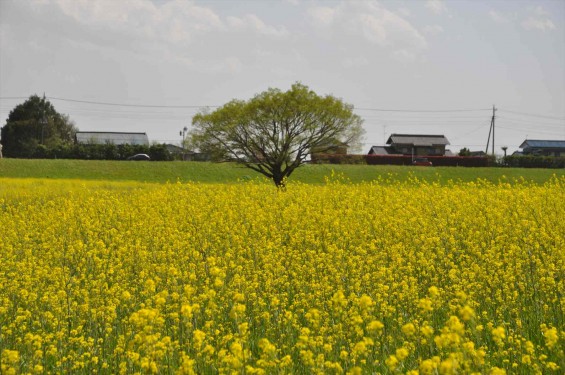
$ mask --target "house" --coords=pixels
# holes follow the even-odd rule
[[[374,146],[369,150],[369,155],[403,155],[426,156],[442,156],[451,155],[450,151],[445,149],[450,143],[444,135],[426,135],[404,134],[392,134],[386,142],[387,146]]]
[[[181,147],[171,144],[165,144],[165,146],[168,152],[174,155],[183,154],[185,151],[183,147]]]
[[[368,153],[370,155],[383,155],[394,154],[394,150],[390,147],[386,146],[372,146]]]
[[[522,155],[548,156],[553,156],[557,157],[561,156],[565,156],[565,140],[526,140],[519,146],[522,150]]]
[[[82,144],[112,144],[119,145],[124,144],[149,146],[149,140],[146,133],[126,132],[112,132],[90,131],[77,131],[75,137],[76,142]]]

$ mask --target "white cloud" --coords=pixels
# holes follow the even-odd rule
[[[284,27],[279,27],[279,28],[267,25],[260,19],[256,15],[252,14],[248,14],[242,18],[236,17],[227,17],[227,21],[230,26],[235,30],[242,30],[249,29],[260,34],[269,36],[278,37],[284,37],[289,35],[288,30]]]
[[[531,11],[532,14],[524,20],[521,24],[524,29],[530,31],[530,30],[547,31],[553,30],[557,27],[555,25],[549,17],[549,13],[539,6]]]
[[[236,73],[241,71],[243,65],[241,61],[236,57],[231,56],[226,58],[223,62],[224,67],[220,68],[220,70],[225,70],[224,66],[229,71]]]
[[[197,35],[216,32],[251,32],[261,35],[272,37],[282,37],[288,35],[288,31],[283,27],[277,27],[268,25],[256,15],[250,14],[240,18],[232,17],[223,18],[210,8],[182,0],[173,0],[162,3],[155,3],[150,0],[99,0],[95,1],[85,0],[41,0],[43,4],[56,4],[64,14],[84,26],[97,29],[116,32],[147,41],[161,43],[184,44],[192,42]]]
[[[408,17],[412,16],[412,15],[411,11],[408,8],[404,7],[400,7],[402,8],[398,8],[397,11],[398,14],[404,17]]]
[[[336,9],[328,7],[315,7],[308,9],[308,13],[311,19],[316,25],[321,26],[325,26],[329,25],[333,22],[336,15]]]
[[[553,22],[549,19],[538,18],[532,17],[528,18],[522,22],[522,27],[527,30],[537,30],[544,31],[554,30],[555,26]]]
[[[31,0],[17,3],[22,13],[26,12],[38,20],[37,27],[50,29],[50,39],[56,40],[61,48],[73,48],[90,51],[96,51],[108,60],[122,61],[125,56],[152,64],[165,62],[195,71],[213,74],[220,72],[232,74],[246,70],[254,61],[254,57],[249,53],[250,41],[254,41],[252,45],[266,45],[266,49],[275,48],[285,42],[290,33],[284,25],[270,24],[255,14],[247,14],[230,17],[220,14],[210,5],[181,0],[157,1],[147,0]],[[26,40],[27,45],[43,38],[34,36]]]
[[[443,32],[444,30],[441,26],[437,25],[428,25],[423,28],[423,32],[430,35],[437,35]]]
[[[312,7],[308,12],[314,25],[322,29],[324,34],[338,36],[343,34],[355,37],[360,37],[375,45],[397,49],[407,49],[419,52],[427,48],[427,43],[425,38],[408,20],[382,7],[378,3],[356,2],[345,2],[333,8],[327,7]]]
[[[84,0],[53,0],[64,14],[81,24],[88,27],[123,33],[134,37],[154,39],[163,42],[181,43],[190,41],[194,35],[215,30],[225,30],[225,24],[215,12],[208,8],[195,5],[189,2],[174,0],[158,6],[149,0],[123,0],[119,1],[103,0],[94,1]]]
[[[538,6],[534,9],[534,13],[535,15],[543,17],[544,16],[548,16],[549,14],[548,12],[544,10],[541,6]]]
[[[415,61],[417,56],[411,51],[403,49],[399,49],[401,50],[398,50],[393,53],[393,57],[397,60],[403,63],[410,63]]]
[[[428,0],[426,3],[426,7],[436,14],[448,13],[447,7],[443,1],[444,0]]]
[[[343,60],[343,63],[344,67],[349,68],[358,68],[369,65],[369,61],[366,57],[360,56],[358,57],[348,57]]]
[[[497,12],[493,10],[490,10],[488,14],[489,16],[494,22],[499,23],[507,23],[511,21],[506,17],[507,16],[502,15]]]

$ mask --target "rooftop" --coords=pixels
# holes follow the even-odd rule
[[[120,144],[149,145],[149,141],[146,133],[134,132],[113,132],[91,131],[78,131],[76,134],[76,139],[78,143],[91,144],[103,144],[110,143],[118,145]]]
[[[532,148],[565,148],[565,140],[525,140],[519,147],[523,149],[528,147]]]
[[[400,144],[410,144],[414,146],[424,146],[447,145],[451,144],[444,135],[432,135],[410,134],[392,134],[389,138],[386,143],[389,144],[397,143]]]

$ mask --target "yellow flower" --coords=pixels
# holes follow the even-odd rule
[[[382,331],[384,327],[383,323],[377,320],[372,320],[367,326],[368,331],[373,334],[377,334],[381,332],[383,332]]]
[[[497,367],[493,367],[490,371],[489,374],[492,375],[505,375],[506,373],[506,371]]]
[[[436,368],[436,366],[435,362],[430,359],[426,359],[420,363],[419,370],[422,375],[429,375],[433,374]]]
[[[410,323],[408,323],[402,326],[402,331],[405,335],[409,337],[413,335],[416,331],[414,324]]]
[[[498,345],[502,344],[502,339],[503,341],[506,337],[505,329],[504,328],[499,326],[500,327],[493,328],[491,331],[493,338]]]
[[[431,337],[429,336],[433,335],[434,331],[433,327],[432,327],[429,325],[425,325],[420,328],[421,333],[426,337]]]
[[[559,339],[558,333],[556,328],[551,328],[549,329],[545,329],[543,332],[545,340],[546,346],[550,348],[552,348],[555,346]]]
[[[396,350],[395,354],[398,360],[401,361],[402,361],[408,357],[409,353],[409,352],[406,348],[402,347],[397,349]]]
[[[433,303],[431,299],[429,298],[423,298],[418,301],[418,307],[425,312],[428,312],[433,311],[433,307],[432,303]]]
[[[475,316],[475,312],[470,306],[466,305],[459,310],[459,314],[464,321],[468,321],[474,318]]]
[[[386,360],[385,363],[391,371],[394,371],[397,367],[399,363],[399,362],[398,358],[394,355],[390,355]]]
[[[432,286],[428,288],[428,292],[431,297],[435,297],[439,296],[439,290],[436,286]]]
[[[357,366],[352,368],[345,374],[350,375],[361,375],[363,372],[361,367],[360,367]]]
[[[560,321],[556,304],[565,285],[559,276],[565,242],[554,224],[565,221],[565,175],[559,172],[545,184],[508,179],[499,184],[483,181],[425,181],[414,175],[404,181],[391,173],[366,183],[289,184],[283,193],[259,181],[233,184],[153,183],[0,178],[0,307],[2,342],[0,374],[86,372],[98,368],[110,374],[166,372],[186,374],[199,373],[344,373],[358,368],[367,373],[384,372],[434,374],[445,373],[488,374],[493,363],[513,373],[559,372],[563,332],[547,323]],[[537,299],[523,297],[535,288]]]

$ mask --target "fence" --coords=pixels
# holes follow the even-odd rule
[[[312,154],[311,159],[312,163],[321,164],[357,164],[380,165],[412,165],[413,159],[411,155],[360,155],[338,154]],[[435,166],[451,166],[474,167],[486,167],[494,164],[489,157],[481,156],[425,156]]]

